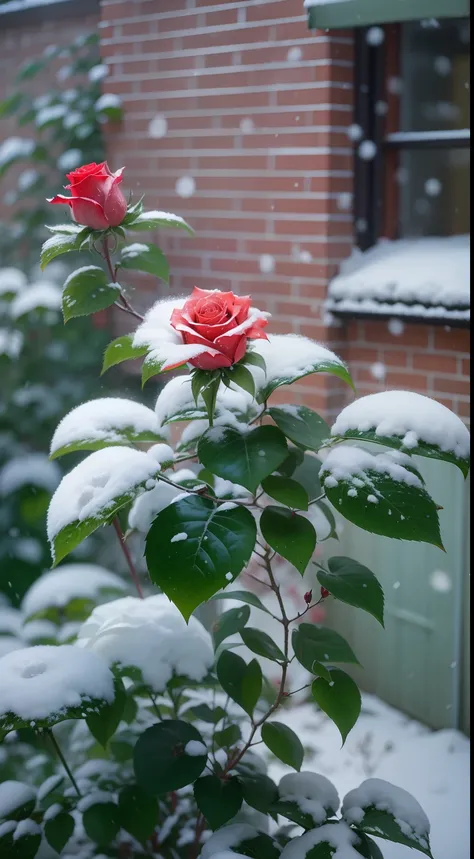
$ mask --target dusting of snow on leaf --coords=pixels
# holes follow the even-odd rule
[[[57,463],[50,462],[44,453],[31,453],[10,459],[0,470],[0,496],[6,496],[26,486],[33,485],[52,492],[58,484],[62,473]]]
[[[21,157],[29,157],[33,152],[35,148],[35,141],[31,139],[15,137],[11,137],[4,140],[0,147],[0,168]]]
[[[366,809],[373,808],[391,813],[405,836],[415,839],[424,848],[428,847],[427,837],[430,831],[430,823],[424,811],[416,799],[407,791],[381,779],[371,778],[362,783],[359,787],[349,792],[344,798],[342,808],[342,813],[346,821],[350,824],[359,824],[363,821]]]
[[[157,372],[179,366],[205,352],[215,355],[220,353],[203,345],[191,344],[184,344],[181,335],[171,327],[170,321],[173,310],[177,308],[182,309],[186,299],[168,299],[154,304],[147,313],[143,321],[136,329],[132,343],[133,347],[147,347],[149,351],[145,361],[145,365],[157,365]]]
[[[278,789],[280,800],[295,802],[302,812],[311,816],[315,824],[320,825],[330,816],[336,813],[340,803],[339,797],[336,788],[325,776],[307,771],[296,773],[289,773],[281,779]]]
[[[255,380],[257,390],[264,390],[276,387],[281,384],[287,384],[318,369],[336,365],[342,369],[346,369],[344,362],[334,353],[322,345],[302,336],[294,335],[270,335],[267,340],[258,340],[253,347],[253,351],[261,355],[264,359],[266,366],[265,372],[260,368],[253,365],[249,367]]]
[[[41,835],[42,831],[41,826],[36,822],[29,818],[20,821],[17,826],[13,838],[14,842],[18,840],[27,836],[37,835]]]
[[[111,93],[105,93],[99,97],[95,104],[95,108],[98,113],[109,108],[118,108],[121,104],[121,100],[119,96],[115,94]]]
[[[69,645],[59,646],[40,645],[17,650],[2,657],[0,661],[0,707],[3,715],[13,714],[25,720],[43,720],[65,712],[68,708],[81,706],[84,701],[100,699],[111,704],[114,698],[113,676],[105,661],[97,654]]]
[[[95,609],[79,631],[77,644],[100,654],[110,665],[117,664],[124,668],[133,666],[141,670],[144,682],[156,692],[163,692],[173,676],[183,676],[195,681],[202,681],[213,664],[214,657],[211,637],[202,624],[194,617],[190,617],[188,625],[174,605],[165,595],[161,594],[142,599],[127,597],[110,602]]]
[[[385,391],[360,398],[342,410],[331,429],[331,435],[338,436],[353,431],[363,432],[372,431],[379,437],[398,437],[407,442],[407,448],[411,450],[420,442],[438,447],[441,451],[452,453],[461,458],[468,457],[470,448],[470,434],[461,419],[441,403],[417,393],[406,391]]]
[[[103,593],[114,593],[126,590],[126,585],[120,577],[98,565],[85,563],[72,563],[62,565],[59,569],[46,572],[36,580],[27,592],[22,601],[22,610],[26,618],[51,607],[64,608],[75,598],[86,598],[97,601]]]
[[[360,859],[361,853],[354,848],[361,842],[358,836],[343,820],[333,824],[326,824],[308,832],[301,836],[294,839],[286,845],[281,854],[280,859],[305,859],[317,845],[324,844],[329,845],[331,852],[327,854],[333,859]]]
[[[197,757],[205,755],[207,756],[207,750],[205,745],[199,741],[192,740],[187,743],[184,750],[186,755],[193,757]]]

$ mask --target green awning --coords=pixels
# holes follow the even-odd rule
[[[315,5],[308,5],[309,29],[351,28],[352,27],[412,20],[419,20],[431,18],[445,18],[468,17],[470,13],[470,0],[311,0]]]

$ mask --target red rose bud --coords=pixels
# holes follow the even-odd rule
[[[188,362],[193,366],[205,370],[212,370],[223,367],[229,367],[240,360],[246,352],[248,339],[267,339],[263,329],[267,324],[267,320],[262,312],[251,308],[251,296],[237,296],[230,292],[222,292],[218,290],[202,290],[195,286],[193,292],[182,308],[173,310],[170,321],[173,328],[180,333],[185,344],[198,344],[209,347],[210,352],[204,352]]]
[[[310,605],[312,600],[312,589],[304,594],[304,600],[307,605]]]
[[[321,588],[321,596],[323,599],[327,598],[330,594],[330,593],[326,588],[322,587]]]
[[[107,162],[96,164],[95,162],[78,168],[67,175],[70,184],[64,187],[71,192],[71,198],[61,194],[47,200],[53,204],[66,204],[70,206],[74,220],[78,223],[96,230],[104,230],[110,227],[118,226],[124,218],[127,210],[127,202],[119,186],[122,180],[123,167],[115,173],[110,172]]]

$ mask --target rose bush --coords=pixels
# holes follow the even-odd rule
[[[268,339],[263,329],[267,324],[267,319],[262,316],[256,318],[251,312],[251,296],[237,296],[232,292],[223,292],[216,290],[203,290],[195,286],[191,298],[187,300],[182,308],[173,310],[171,317],[171,325],[181,334],[184,343],[208,346],[213,352],[205,352],[189,361],[192,366],[205,370],[212,370],[224,367],[229,367],[243,358],[246,352],[248,339]]]
[[[47,200],[53,204],[66,204],[70,206],[74,220],[79,224],[98,230],[118,226],[124,218],[127,210],[127,202],[119,186],[122,181],[123,167],[112,174],[106,161],[99,164],[93,163],[82,166],[67,174],[70,184],[64,188],[71,191],[71,198],[61,194]]]

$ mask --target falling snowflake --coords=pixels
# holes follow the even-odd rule
[[[378,381],[382,381],[386,379],[387,371],[386,365],[381,362],[376,362],[371,365],[370,370],[372,377]]]
[[[344,211],[351,209],[353,197],[352,193],[348,192],[343,192],[338,195],[337,200],[337,204],[338,208]]]
[[[434,197],[438,196],[441,192],[442,188],[442,183],[436,178],[429,178],[425,183],[424,188],[426,193],[430,196]]]
[[[288,61],[293,62],[299,62],[302,58],[302,48],[294,46],[288,50],[287,57]]]
[[[275,261],[274,257],[270,254],[264,254],[260,256],[259,263],[259,267],[261,272],[266,274],[274,272],[275,267]]]
[[[347,131],[347,135],[351,141],[355,142],[360,140],[363,135],[363,130],[360,125],[353,123],[348,127]]]
[[[388,321],[387,327],[390,333],[394,336],[400,336],[404,331],[404,324],[400,319],[393,318]]]
[[[444,571],[440,570],[436,570],[430,575],[429,580],[431,587],[436,591],[440,593],[448,593],[452,588],[452,581],[449,575]]]
[[[255,129],[254,121],[250,118],[243,118],[240,123],[240,129],[243,134],[251,134]]]
[[[447,76],[451,73],[452,65],[451,60],[445,56],[439,56],[435,58],[434,64],[434,68],[437,74],[443,77]]]
[[[358,156],[364,160],[368,161],[373,159],[377,153],[377,147],[375,143],[371,140],[365,140],[360,143],[358,150]]]
[[[162,114],[157,114],[150,122],[148,127],[148,131],[149,137],[155,139],[159,139],[165,137],[168,127],[167,118]]]
[[[183,198],[188,198],[192,197],[195,192],[196,188],[196,184],[194,178],[190,176],[183,176],[178,179],[175,186],[176,193]]]
[[[383,42],[385,37],[384,30],[380,27],[374,26],[369,28],[366,34],[366,40],[368,44],[374,47],[381,45]]]

